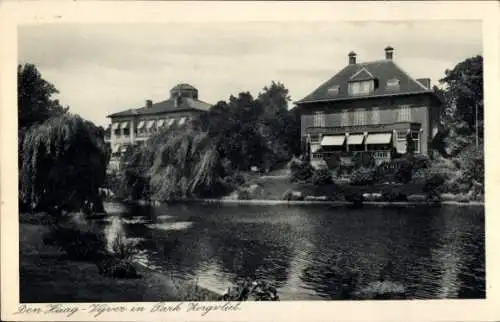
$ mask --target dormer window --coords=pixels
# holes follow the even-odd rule
[[[400,86],[400,82],[399,79],[394,78],[392,79],[387,80],[387,89],[390,90],[399,90]]]
[[[339,92],[339,85],[335,85],[331,87],[327,90],[329,96],[337,96]]]
[[[374,81],[372,80],[365,80],[367,81],[363,81],[351,82],[349,84],[349,95],[355,95],[353,96],[360,95],[367,95],[373,92],[374,86]]]

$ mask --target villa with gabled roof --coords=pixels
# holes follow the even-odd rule
[[[370,155],[379,163],[390,160],[395,153],[404,154],[407,150],[410,136],[414,153],[429,154],[432,137],[438,126],[440,101],[433,91],[428,78],[414,79],[394,62],[394,48],[387,46],[384,59],[365,62],[357,62],[357,54],[353,52],[348,53],[348,64],[341,70],[311,93],[296,103],[301,112],[301,135],[304,142],[304,154],[313,162],[324,161],[331,166],[344,162],[356,154]]]

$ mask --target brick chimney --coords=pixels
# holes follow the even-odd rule
[[[387,46],[385,49],[385,59],[388,60],[392,60],[393,58],[394,48],[390,46]]]
[[[349,61],[348,59],[349,64],[356,64],[356,56],[357,56],[355,52],[353,51],[351,51],[348,55]]]
[[[146,108],[151,108],[152,106],[152,100],[148,100],[150,99],[146,100]]]
[[[430,78],[420,78],[415,80],[418,82],[428,89],[431,89],[431,82]]]

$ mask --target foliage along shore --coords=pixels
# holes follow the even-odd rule
[[[149,267],[134,256],[138,251],[134,242],[119,234],[112,236],[96,226],[82,214],[69,214],[60,219],[46,213],[20,213],[20,273],[22,277],[20,288],[22,302],[54,302],[71,299],[90,302],[103,301],[110,302],[123,301],[215,301],[278,300],[277,292],[270,282],[259,280],[239,280],[233,283],[225,291],[206,288],[200,285],[197,280],[185,280]],[[67,288],[67,285],[74,285],[77,279],[77,291]],[[101,293],[104,286],[108,290],[105,294]],[[55,273],[58,277],[57,281],[53,279]]]
[[[299,206],[306,205],[325,205],[348,206],[353,204],[352,202],[339,200],[329,200],[320,196],[306,200],[289,200],[267,199],[249,199],[245,200],[218,198],[189,198],[176,200],[174,203],[181,203],[185,204],[194,203],[240,205],[261,205],[265,206],[276,205],[295,205]],[[442,205],[472,207],[485,205],[485,201],[471,201],[467,200],[461,201],[454,200],[430,201],[421,200],[419,201],[363,201],[363,205],[388,206],[431,206]],[[164,203],[157,201],[138,200],[136,201],[126,201],[126,203],[138,205],[147,205],[160,206]],[[165,204],[172,204],[172,202],[165,203]],[[423,195],[420,199],[424,199]]]
[[[325,205],[329,205],[348,206],[353,204],[351,202],[330,200],[294,200],[290,201],[286,200],[271,200],[267,199],[241,200],[213,199],[194,199],[190,202],[195,202],[211,204],[228,204],[251,205]],[[363,205],[390,206],[419,206],[428,205],[432,206],[441,205],[466,206],[484,206],[484,202],[476,201],[461,202],[457,201],[442,201],[438,203],[430,201],[407,201],[403,202],[401,201],[397,202],[381,201],[364,201]]]

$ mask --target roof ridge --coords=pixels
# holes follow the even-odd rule
[[[305,101],[306,98],[310,96],[316,92],[318,88],[320,88],[324,86],[328,83],[332,81],[335,77],[346,69],[351,67],[353,65],[346,65],[340,70],[332,76],[323,82],[317,87],[308,94],[298,101],[296,102],[300,102]]]
[[[365,67],[367,66],[363,66],[362,68],[352,75],[349,79],[351,80],[353,79],[362,72],[365,71],[369,74],[369,76],[373,78],[374,77],[372,73]]]
[[[375,60],[363,62],[358,63],[358,64],[363,66],[375,63],[380,63],[384,62],[388,63],[393,62],[392,60],[382,59],[377,59],[379,60]]]

